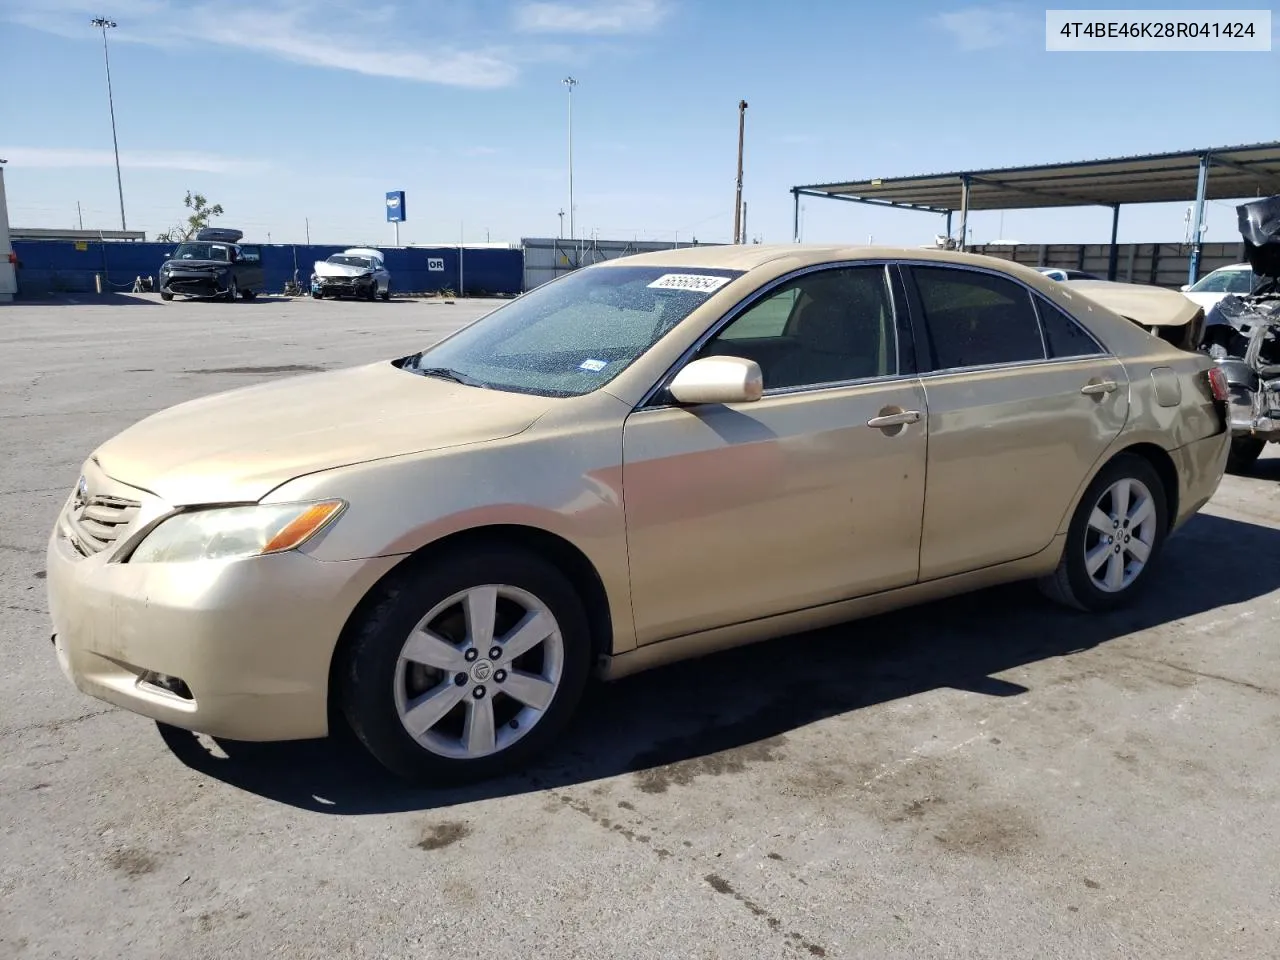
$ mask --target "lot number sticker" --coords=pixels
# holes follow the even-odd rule
[[[699,293],[712,293],[729,282],[730,278],[706,275],[688,274],[666,274],[647,285],[649,288],[662,289],[676,289]]]
[[[444,272],[444,262],[443,258],[427,258],[427,269],[431,272]]]

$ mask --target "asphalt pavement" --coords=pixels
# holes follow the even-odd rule
[[[495,304],[460,301],[184,303],[123,296],[0,306],[0,901],[0,958],[624,958],[1267,957],[1280,956],[1280,456],[1269,450],[1250,477],[1228,477],[1207,510],[1171,540],[1151,588],[1136,606],[1104,617],[1065,612],[1019,584],[665,668],[593,690],[563,744],[528,773],[460,790],[409,789],[385,775],[345,739],[276,745],[228,743],[161,731],[154,723],[78,694],[58,671],[49,639],[43,577],[45,539],[85,457],[101,442],[141,417],[182,400],[253,382],[413,353]]]

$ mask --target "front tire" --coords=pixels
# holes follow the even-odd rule
[[[345,652],[340,675],[340,705],[352,729],[367,749],[392,772],[413,782],[457,783],[490,777],[517,768],[547,746],[566,725],[580,698],[589,674],[591,645],[586,616],[573,586],[557,568],[535,554],[515,547],[487,546],[457,552],[393,576],[355,631]]]
[[[1054,574],[1040,582],[1043,591],[1055,601],[1086,611],[1107,611],[1128,602],[1143,587],[1162,548],[1168,529],[1167,495],[1159,475],[1147,460],[1134,454],[1121,454],[1105,466],[1090,484],[1072,517],[1062,558]]]
[[[168,302],[174,300],[174,294],[170,292],[165,291],[161,290],[160,295],[162,301]]]
[[[1265,447],[1266,441],[1255,437],[1248,436],[1236,437],[1231,440],[1226,469],[1229,473],[1238,474],[1249,472]]]
[[[226,302],[233,303],[235,302],[238,296],[238,287],[234,276],[228,279],[228,287],[225,296]]]

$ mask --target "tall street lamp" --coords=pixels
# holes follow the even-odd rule
[[[103,38],[104,53],[112,130],[121,218],[121,231],[127,230],[124,205],[114,110],[106,32],[108,28],[116,28],[118,24],[108,19],[99,17],[91,20],[91,25],[101,29]]]
[[[573,150],[572,117],[572,91],[578,82],[570,75],[562,81],[568,89],[568,147],[569,169],[569,198],[570,238],[571,242],[576,236],[575,229],[575,213],[573,183]]]

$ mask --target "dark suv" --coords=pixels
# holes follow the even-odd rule
[[[205,228],[198,231],[194,240],[183,242],[169,255],[160,270],[159,286],[161,298],[169,302],[176,295],[197,298],[235,300],[237,296],[250,300],[265,287],[260,246],[240,244],[243,232],[234,229],[220,228]]]

